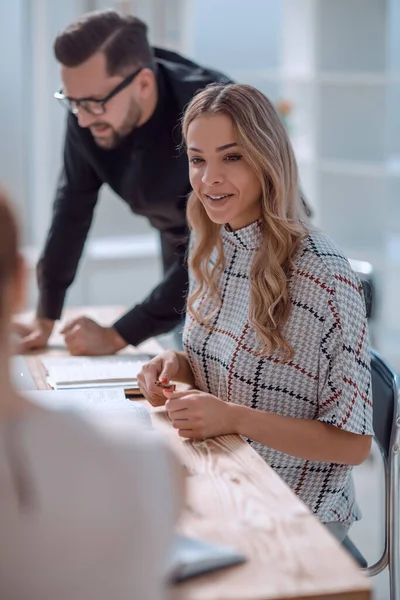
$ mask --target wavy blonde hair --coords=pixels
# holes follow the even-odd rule
[[[271,102],[258,90],[248,85],[238,84],[211,84],[194,97],[186,109],[182,123],[183,137],[186,142],[189,125],[197,118],[203,116],[226,115],[231,119],[245,159],[252,168],[260,183],[262,191],[260,224],[262,231],[262,241],[253,259],[250,276],[249,322],[255,329],[257,347],[261,354],[269,354],[278,348],[285,359],[293,356],[293,351],[283,334],[283,328],[288,319],[291,307],[289,289],[293,260],[307,231],[299,192],[298,173],[295,157],[286,131]],[[205,296],[215,299],[221,306],[221,297],[216,284],[225,266],[223,248],[220,233],[221,226],[210,220],[200,199],[193,191],[189,198],[187,212],[189,226],[195,233],[193,246],[190,253],[189,266],[194,276],[195,284],[188,298],[187,309],[194,320],[209,326],[215,312],[204,319],[195,308],[196,301]],[[210,257],[215,247],[217,251],[217,262],[210,267]]]

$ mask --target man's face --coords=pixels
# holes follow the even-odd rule
[[[140,83],[142,72],[131,83],[108,101],[104,106],[105,112],[100,115],[93,115],[80,106],[77,115],[79,125],[89,129],[96,143],[101,147],[107,149],[112,149],[140,123],[142,115],[143,98]],[[108,75],[106,68],[106,59],[104,53],[96,53],[85,62],[77,67],[72,67],[61,66],[61,76],[63,84],[63,91],[66,96],[77,100],[87,98],[102,100],[123,81],[126,75]],[[132,71],[136,70],[132,66]]]

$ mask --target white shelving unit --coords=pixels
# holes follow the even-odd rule
[[[331,235],[351,258],[372,262],[378,286],[377,345],[400,369],[400,312],[397,308],[400,294],[400,2],[396,0],[246,0],[230,0],[228,15],[225,0],[191,0],[189,28],[192,33],[189,53],[200,62],[218,67],[236,80],[254,85],[260,89],[274,102],[285,100],[293,105],[290,131],[298,162],[302,187],[314,212],[315,222]],[[227,39],[236,41],[236,52],[230,52],[231,44]],[[204,14],[213,14],[212,20],[205,18]]]

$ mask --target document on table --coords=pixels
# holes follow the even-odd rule
[[[131,388],[138,388],[137,376],[145,362],[149,361],[149,355],[114,355],[101,357],[68,357],[46,358],[42,360],[44,366],[47,372],[47,381],[52,388],[59,390],[68,389],[112,387]]]

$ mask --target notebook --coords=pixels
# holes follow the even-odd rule
[[[127,399],[122,388],[92,388],[94,389],[50,391],[44,390],[28,391],[24,392],[25,396],[34,403],[49,409],[56,410],[74,409],[79,411],[102,412],[125,412],[134,413],[135,419],[141,427],[148,429],[152,429],[151,417],[149,412],[143,403]]]
[[[193,577],[231,566],[242,564],[246,561],[246,557],[242,554],[230,547],[207,541],[176,534],[173,544],[168,557],[166,570],[169,583],[177,583]]]
[[[119,355],[95,357],[68,357],[46,358],[42,360],[44,366],[47,372],[47,380],[50,386],[56,390],[87,388],[114,387],[129,388],[133,390],[138,390],[137,376],[145,362],[150,359],[150,355]]]

